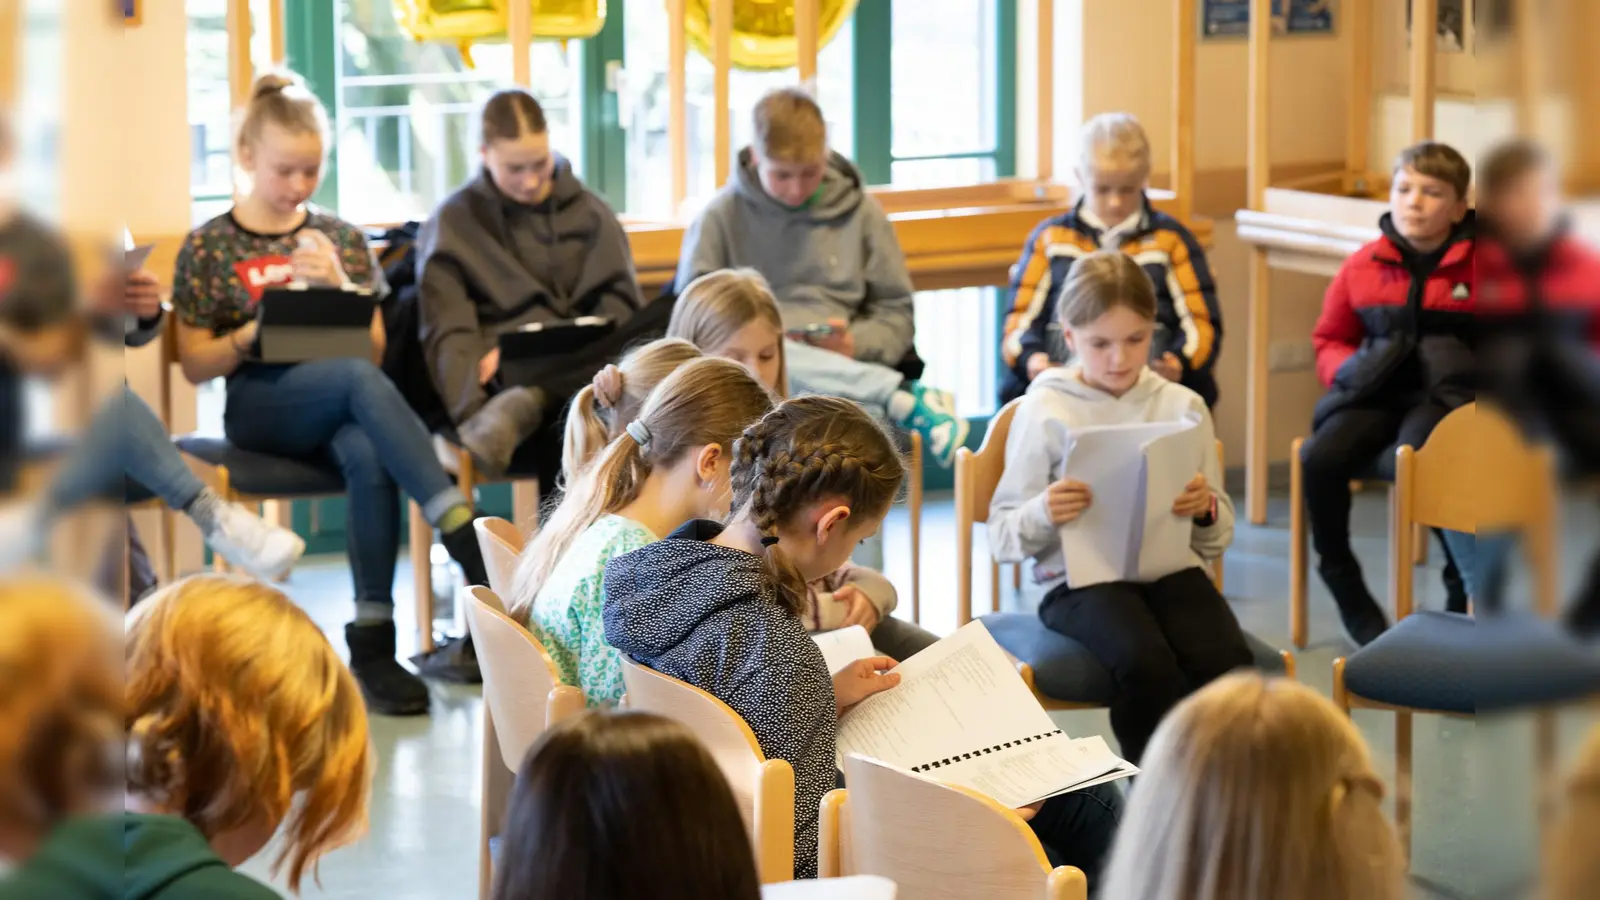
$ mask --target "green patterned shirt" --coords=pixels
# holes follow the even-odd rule
[[[545,647],[560,670],[563,683],[580,687],[590,707],[617,705],[624,692],[619,652],[605,642],[602,614],[604,600],[603,579],[606,562],[657,541],[658,537],[638,522],[616,515],[606,515],[587,528],[563,555],[535,598],[529,628]]]

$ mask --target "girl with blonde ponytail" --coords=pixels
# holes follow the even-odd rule
[[[608,560],[654,542],[686,520],[727,514],[729,499],[729,466],[736,437],[771,408],[772,395],[740,365],[721,359],[698,359],[681,366],[651,391],[638,415],[569,485],[562,500],[522,555],[509,605],[513,616],[528,625],[557,662],[564,682],[581,687],[591,706],[614,705],[623,693],[619,656],[605,641],[601,628],[602,574]]]
[[[563,445],[562,482],[569,485],[587,464],[611,441],[620,436],[627,424],[637,418],[650,392],[682,365],[703,355],[695,345],[685,340],[662,338],[629,351],[617,364],[606,366],[575,395],[568,412]]]

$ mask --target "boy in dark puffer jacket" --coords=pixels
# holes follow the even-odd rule
[[[1393,166],[1389,211],[1379,219],[1383,237],[1361,248],[1344,263],[1330,287],[1313,334],[1319,376],[1329,390],[1315,408],[1312,434],[1302,447],[1306,504],[1321,577],[1338,604],[1344,629],[1353,641],[1363,646],[1387,629],[1387,618],[1366,586],[1350,543],[1350,480],[1377,464],[1381,473],[1393,472],[1392,446],[1422,446],[1436,424],[1450,411],[1474,400],[1474,218],[1466,203],[1471,167],[1457,151],[1443,144],[1426,141],[1403,150]]]

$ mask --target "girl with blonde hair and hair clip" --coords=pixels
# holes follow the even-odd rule
[[[1568,783],[1560,820],[1549,832],[1545,865],[1546,881],[1542,900],[1585,900],[1594,897],[1600,884],[1600,824],[1600,727],[1596,727],[1590,734]]]
[[[366,830],[373,765],[366,708],[354,677],[312,619],[278,590],[260,581],[204,574],[185,579],[153,595],[131,613],[127,624],[125,712],[128,865],[125,898],[263,898],[277,895],[231,870],[278,839],[273,874],[284,873],[289,889],[295,893],[323,855],[360,837]],[[196,859],[173,885],[174,860]],[[132,858],[143,847],[144,865]]]
[[[729,467],[736,437],[771,408],[773,396],[741,366],[722,359],[696,359],[682,365],[651,391],[635,419],[572,479],[559,503],[521,555],[508,607],[538,637],[560,669],[563,682],[582,688],[590,706],[616,705],[624,691],[619,654],[605,641],[601,619],[603,570],[609,560],[658,540],[686,520],[726,515],[730,504]]]
[[[1158,727],[1146,751],[1099,897],[1105,900],[1398,900],[1406,895],[1406,864],[1391,824],[1380,809],[1385,789],[1372,767],[1368,749],[1354,725],[1330,701],[1298,682],[1242,671],[1215,680],[1176,706]]]
[[[668,336],[689,341],[708,355],[731,359],[745,366],[781,398],[789,395],[786,343],[779,305],[763,277],[751,268],[714,271],[693,280],[678,298],[668,328]],[[915,624],[891,616],[899,600],[893,584],[879,571],[847,561],[840,569],[807,584],[808,601],[802,619],[809,632],[825,632],[859,624],[869,632],[876,650],[900,662],[936,642],[938,637]]]
[[[682,365],[702,356],[701,351],[689,341],[663,337],[629,351],[618,363],[605,366],[575,396],[568,410],[563,444],[562,465],[562,484],[570,484],[587,464],[611,441],[620,436],[626,426],[636,418],[651,391]]]

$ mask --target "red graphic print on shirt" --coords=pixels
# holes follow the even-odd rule
[[[16,267],[14,261],[8,257],[0,257],[0,299],[8,295],[15,279]]]
[[[265,288],[287,284],[293,279],[293,268],[289,257],[281,255],[268,255],[238,261],[234,263],[234,268],[239,277],[241,283],[249,295],[251,307],[259,303]]]

